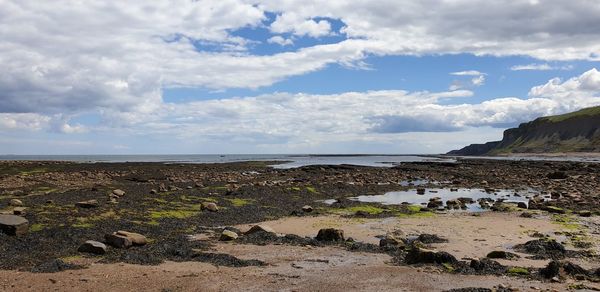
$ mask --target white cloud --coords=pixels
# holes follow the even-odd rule
[[[485,75],[480,75],[471,79],[471,82],[473,86],[480,86],[484,85],[485,81]]]
[[[294,35],[301,36],[319,37],[331,34],[331,24],[326,20],[322,20],[316,21],[310,18],[305,18],[295,13],[284,13],[277,16],[274,22],[270,26],[270,30],[275,33],[293,33]]]
[[[273,36],[267,40],[268,43],[272,43],[281,45],[282,46],[293,45],[293,41],[291,39],[280,37],[282,36]]]
[[[532,71],[540,71],[559,70],[572,70],[574,66],[570,65],[566,65],[557,67],[558,66],[552,66],[547,63],[531,63],[533,64],[521,65],[516,65],[509,68],[513,71],[523,71],[527,70]]]
[[[467,71],[451,72],[450,75],[461,76],[478,76],[487,75],[484,73],[480,72],[476,70],[469,70]]]

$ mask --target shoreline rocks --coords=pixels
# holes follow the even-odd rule
[[[14,215],[0,215],[0,232],[8,235],[17,236],[23,235],[27,233],[29,228],[29,221],[22,217]]]

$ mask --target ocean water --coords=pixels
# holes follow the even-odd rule
[[[403,162],[419,162],[423,161],[444,162],[451,162],[456,160],[414,155],[280,155],[272,154],[264,155],[259,155],[0,155],[0,160],[23,160],[46,161],[66,161],[87,163],[110,162],[149,162],[172,163],[223,163],[247,161],[281,161],[285,163],[272,165],[276,168],[292,168],[310,165],[338,165],[345,164],[365,166],[384,167],[390,167]]]

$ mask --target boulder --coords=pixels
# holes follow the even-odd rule
[[[143,235],[136,233],[125,231],[121,231],[121,230],[114,233],[115,235],[127,237],[132,243],[132,245],[140,246],[143,245],[147,244],[147,238]]]
[[[302,207],[302,211],[307,212],[305,213],[309,213],[313,211],[313,210],[312,206],[308,205],[306,205]]]
[[[380,239],[379,246],[382,247],[398,247],[403,249],[405,246],[405,244],[402,240],[390,235],[388,235]]]
[[[0,232],[9,235],[14,235],[19,236],[27,233],[29,226],[28,220],[22,217],[14,215],[0,215]]]
[[[448,263],[456,263],[457,259],[452,255],[446,252],[441,252],[413,247],[406,256],[405,260],[407,264],[430,263],[435,263],[439,264]]]
[[[15,206],[17,207],[22,206],[24,205],[22,201],[18,199],[11,199],[9,203],[10,206]]]
[[[582,217],[590,217],[592,216],[592,212],[588,210],[580,210],[582,211],[577,211],[576,214]]]
[[[105,235],[105,243],[116,248],[128,248],[132,246],[133,245],[132,241],[128,237],[120,235],[118,235],[116,233],[110,234]]]
[[[234,240],[238,238],[238,234],[232,231],[228,230],[223,230],[223,231],[219,239],[221,241],[230,241]]]
[[[253,226],[247,231],[244,233],[247,235],[259,232],[273,233],[274,235],[275,231],[272,228],[266,225],[260,224],[259,225],[255,225]]]
[[[567,276],[579,276],[586,277],[592,274],[585,269],[579,266],[568,261],[558,261],[554,260],[550,262],[546,266],[540,270],[540,274],[544,277],[548,279],[557,278],[563,278]]]
[[[83,208],[94,208],[99,206],[99,204],[97,200],[88,200],[86,201],[77,202],[75,205],[78,207]]]
[[[210,202],[204,202],[206,203],[202,203],[201,208],[202,206],[202,210],[207,210],[213,212],[217,212],[219,209],[216,203]]]
[[[326,228],[319,230],[319,231],[316,237],[316,240],[321,241],[343,241],[345,240],[344,235],[344,231],[339,229],[331,228]]]
[[[495,259],[515,259],[520,257],[516,254],[510,252],[502,251],[493,251],[489,253],[488,253],[486,257],[488,258]]]
[[[440,243],[444,243],[448,242],[448,240],[440,237],[435,234],[420,234],[417,239],[419,241],[422,243],[427,244]]]
[[[96,254],[101,255],[105,254],[107,249],[106,245],[100,242],[91,240],[88,240],[78,248],[79,252]]]
[[[424,195],[426,191],[426,189],[424,188],[417,188],[417,190],[416,190],[418,195]]]

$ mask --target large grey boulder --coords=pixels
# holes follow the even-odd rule
[[[100,242],[91,240],[88,240],[78,248],[79,253],[80,252],[87,253],[91,253],[100,255],[105,254],[107,249],[106,245]]]
[[[22,235],[27,233],[29,226],[28,220],[20,216],[12,215],[0,215],[0,232],[10,235]]]

